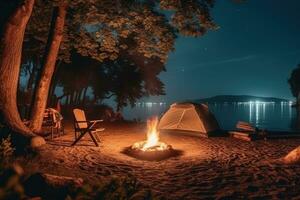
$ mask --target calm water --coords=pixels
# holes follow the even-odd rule
[[[296,123],[297,119],[296,110],[291,107],[290,103],[283,102],[279,103],[265,102],[249,102],[245,103],[237,102],[238,103],[229,104],[225,103],[219,104],[209,104],[209,108],[215,115],[220,125],[224,129],[234,129],[236,124],[239,120],[251,122],[254,125],[258,127],[263,128],[270,130],[296,130]],[[139,120],[144,121],[149,117],[155,115],[160,115],[168,109],[169,105],[162,103],[139,103],[133,108],[124,108],[123,114],[126,119],[135,119]]]

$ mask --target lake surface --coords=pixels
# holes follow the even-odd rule
[[[251,123],[257,127],[270,130],[283,130],[288,131],[297,130],[297,116],[296,109],[292,107],[290,102],[283,102],[279,103],[269,102],[237,102],[235,103],[221,103],[209,104],[209,109],[213,112],[219,123],[222,129],[230,130],[235,128],[236,123],[239,121],[246,121]],[[156,115],[160,116],[162,114],[169,108],[169,105],[165,103],[137,103],[135,108],[124,108],[123,113],[125,119],[133,120],[133,119],[137,120],[144,121],[151,116]]]

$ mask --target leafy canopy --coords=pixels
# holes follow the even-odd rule
[[[294,97],[298,97],[300,90],[300,64],[298,64],[297,68],[296,68],[293,70],[289,79],[288,82],[290,85],[291,91]]]
[[[142,54],[145,58],[154,59],[158,59],[163,63],[167,62],[168,53],[174,49],[174,42],[177,34],[181,34],[185,36],[201,36],[209,30],[216,28],[210,16],[210,9],[214,4],[214,0],[110,0],[73,0],[68,2],[68,12],[63,41],[61,46],[60,59],[68,60],[70,56],[70,50],[74,49],[83,56],[89,56],[100,61],[111,60],[115,60],[125,51],[129,54]],[[27,37],[41,43],[40,51],[43,52],[47,38],[52,9],[56,6],[63,2],[63,0],[37,0],[35,8],[27,30]]]
[[[63,88],[65,94],[71,93],[87,85],[92,86],[94,96],[98,99],[113,95],[120,108],[130,103],[131,105],[139,98],[146,95],[159,95],[164,94],[164,85],[157,76],[164,70],[168,55],[174,48],[175,40],[178,35],[198,37],[216,28],[210,15],[210,10],[214,4],[214,0],[73,0],[69,0],[63,40],[58,57],[65,62],[77,62],[67,66],[62,72],[67,71],[70,78],[66,77],[61,80],[60,84]],[[32,54],[43,56],[49,30],[53,8],[67,0],[36,0],[35,7],[26,32],[25,54],[29,59]],[[101,63],[95,63],[101,69],[91,75],[83,75],[91,70],[95,72],[95,64],[91,63],[80,65],[80,61],[73,58],[74,52],[84,57],[88,57]],[[72,80],[80,70],[77,84]],[[103,67],[108,69],[103,73]],[[93,77],[82,79],[82,77]]]

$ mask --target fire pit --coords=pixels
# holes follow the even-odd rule
[[[180,155],[181,152],[172,148],[172,146],[160,141],[159,140],[159,133],[157,129],[158,121],[158,117],[154,117],[148,120],[147,121],[147,140],[134,143],[132,146],[126,148],[123,153],[142,160],[157,161],[163,160],[172,157]]]

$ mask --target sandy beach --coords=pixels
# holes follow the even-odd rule
[[[161,134],[161,140],[171,145],[175,149],[183,151],[182,155],[158,162],[138,160],[122,153],[123,149],[137,141],[144,140],[146,131],[144,124],[134,124],[115,127],[108,127],[101,135],[101,146],[97,148],[87,136],[74,147],[69,147],[74,138],[72,128],[66,128],[66,135],[48,142],[41,150],[39,156],[21,163],[25,170],[29,172],[37,171],[46,173],[83,178],[87,182],[98,181],[107,176],[115,175],[120,176],[129,174],[135,176],[141,183],[150,188],[156,196],[168,199],[242,199],[246,198],[255,199],[300,199],[300,193],[300,165],[285,165],[279,160],[300,144],[300,139],[286,140],[274,140],[247,142],[227,137],[213,138],[194,137],[182,135],[171,135]]]

